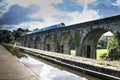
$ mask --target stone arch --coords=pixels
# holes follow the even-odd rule
[[[82,49],[81,50],[82,56],[89,58],[94,58],[95,60],[96,56],[96,48],[98,39],[100,38],[103,33],[104,35],[104,33],[109,31],[113,33],[114,34],[112,31],[113,30],[108,30],[100,28],[92,30],[86,34],[82,41],[82,45],[81,46]]]
[[[44,50],[48,51],[52,51],[53,49],[53,43],[52,36],[51,35],[47,35],[45,38],[44,43]]]
[[[39,36],[36,36],[34,43],[36,45],[34,47],[37,49],[41,49],[41,40]]]
[[[59,49],[60,53],[69,54],[70,54],[70,44],[72,37],[73,36],[69,33],[65,33],[61,35],[59,39],[59,47],[60,51]]]
[[[33,48],[33,38],[31,36],[28,41],[28,47]]]

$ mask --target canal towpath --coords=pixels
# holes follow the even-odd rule
[[[19,62],[16,58],[11,55],[13,54],[10,54],[1,44],[0,46],[0,80],[40,80],[40,78],[26,67],[26,66]]]

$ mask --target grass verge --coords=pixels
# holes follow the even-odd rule
[[[102,59],[99,57],[101,56],[106,53],[107,53],[108,56],[108,52],[107,49],[97,49],[96,54],[96,59],[98,60]]]
[[[107,49],[97,49],[96,54],[96,59],[98,60],[102,59],[99,57],[105,53],[107,53],[108,56],[108,52]],[[75,50],[71,50],[70,52],[72,52],[70,54],[74,56],[75,56]]]

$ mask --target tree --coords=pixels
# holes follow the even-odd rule
[[[109,52],[113,49],[118,48],[118,41],[115,36],[111,36],[108,41],[107,46],[107,50],[108,48]]]
[[[14,40],[14,37],[12,32],[7,30],[0,30],[0,43],[8,43],[13,40]]]
[[[13,32],[15,39],[16,39],[23,36],[28,32],[30,32],[30,30],[26,29],[18,28],[17,30],[13,30]]]
[[[109,37],[110,36],[104,36],[104,35],[101,37],[100,38],[98,41],[97,45],[97,49],[106,49],[107,48],[107,44]]]
[[[0,30],[0,43],[8,43],[13,42],[14,43],[16,39],[22,36],[23,36],[28,32],[30,31],[27,29],[18,28],[17,30],[13,30],[13,32],[12,32],[8,30]]]
[[[81,44],[80,43],[81,39],[80,34],[79,32],[81,31],[77,30],[76,30],[74,34],[74,38],[76,50],[76,56],[80,56],[81,55],[80,52],[80,48]]]
[[[117,38],[115,36],[111,36],[109,39],[108,43],[107,44],[107,48],[109,52],[109,55],[108,55],[111,60],[116,60],[120,59],[120,55],[119,44]]]

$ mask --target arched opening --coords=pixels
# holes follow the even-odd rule
[[[33,48],[33,40],[31,36],[28,42],[28,47]]]
[[[81,45],[82,50],[81,48],[82,56],[90,58],[92,58],[96,59],[96,48],[97,42],[100,37],[103,33],[107,32],[107,30],[103,29],[97,29],[93,30],[88,33],[87,34],[82,41],[82,47]]]
[[[59,40],[59,45],[60,53],[69,54],[70,56],[70,42],[72,38],[72,35],[71,37],[70,33],[66,33],[62,35],[61,36]]]
[[[47,44],[47,51],[50,51],[50,44]]]
[[[91,46],[89,44],[87,47],[87,58],[90,58]]]
[[[96,56],[97,60],[116,60],[120,59],[120,53],[119,40],[118,36],[120,36],[119,34],[117,37],[117,33],[113,34],[109,31],[110,32],[107,32],[100,37],[97,43],[97,55]]]
[[[93,58],[96,59],[98,55],[97,52],[98,47],[99,47],[101,46],[97,44],[100,44],[106,49],[107,49],[107,44],[109,39],[107,39],[111,36],[108,36],[106,37],[107,41],[106,43],[100,42],[102,43],[99,43],[99,41],[101,38],[102,37],[106,38],[104,36],[108,34],[108,33],[105,32],[109,32],[107,31],[109,30],[101,29],[95,29],[93,30],[88,33],[87,34],[82,41],[82,48],[81,46],[82,50],[81,48],[82,56],[89,58]],[[105,34],[103,33],[107,33]]]
[[[76,55],[75,44],[75,42],[73,38],[70,42],[70,54],[74,56]]]
[[[41,40],[39,36],[37,36],[35,40],[35,48],[37,49],[41,49]]]
[[[108,51],[107,48],[109,39],[113,36],[114,36],[113,33],[112,34],[109,30],[108,32],[106,32],[100,36],[100,37],[97,42],[96,51],[96,59],[98,60],[102,59],[100,58],[103,57],[104,55],[104,57],[108,55]]]
[[[50,35],[45,38],[44,46],[44,50],[48,51],[52,51],[53,47],[53,41],[51,36]]]

